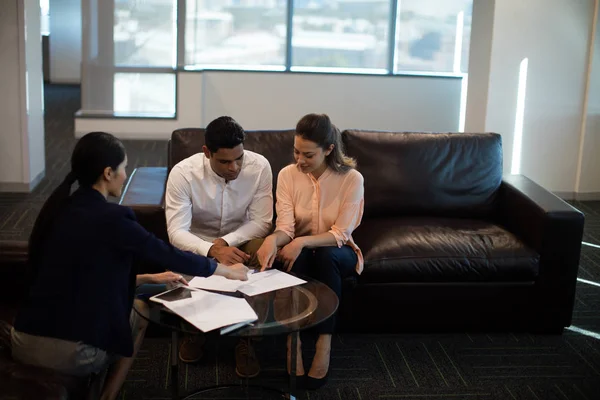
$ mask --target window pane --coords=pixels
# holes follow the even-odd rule
[[[114,112],[119,113],[143,115],[144,114],[151,114],[154,116],[170,116],[175,113],[176,84],[175,75],[166,73],[116,73],[114,80]]]
[[[157,66],[170,67],[176,65],[176,37],[174,21],[174,16],[176,0],[154,0],[150,1],[128,0],[115,0],[114,19],[114,49],[115,65],[144,66]]]
[[[257,65],[285,65],[286,9],[286,0],[260,0],[248,2],[237,0],[230,1],[220,0],[207,1],[197,0],[186,0],[186,25],[185,40],[186,50],[185,61],[187,65],[244,65],[248,66]]]
[[[387,67],[388,47],[387,39],[389,30],[390,8],[389,0],[380,0],[360,2],[354,1],[342,1],[336,2],[297,0],[294,4],[292,39],[292,66],[309,67],[318,67],[383,69]]]
[[[40,0],[41,16],[41,34],[46,36],[49,35],[49,0]]]
[[[395,71],[404,71],[454,72],[453,73],[467,72],[471,24],[472,6],[473,0],[400,0],[399,5],[396,32],[396,52]]]

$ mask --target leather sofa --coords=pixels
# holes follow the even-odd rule
[[[340,306],[340,327],[345,330],[367,332],[498,330],[509,331],[561,332],[571,321],[584,221],[582,213],[522,175],[502,176],[502,136],[492,133],[432,133],[347,130],[342,133],[347,153],[356,159],[365,180],[365,211],[363,221],[353,236],[365,255],[365,270],[359,278],[346,281]],[[139,168],[133,171],[120,203],[133,208],[141,224],[161,238],[168,241],[164,211],[165,184],[170,169],[178,162],[200,151],[204,142],[203,129],[181,129],[173,132],[168,148],[168,166],[160,168]],[[292,161],[294,130],[247,132],[245,148],[262,154],[271,162],[275,189],[278,171]],[[151,271],[156,267],[145,265],[144,269]]]

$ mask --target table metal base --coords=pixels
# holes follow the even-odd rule
[[[186,396],[182,399],[191,399],[196,396],[208,392],[221,391],[229,389],[239,389],[239,393],[246,398],[250,399],[263,397],[251,397],[250,390],[259,390],[273,393],[282,396],[279,398],[290,400],[295,400],[296,384],[296,371],[297,353],[296,349],[300,332],[294,332],[289,335],[291,335],[291,346],[292,350],[290,384],[290,392],[286,392],[279,389],[261,385],[243,384],[225,384],[206,387],[198,390],[193,393]],[[170,380],[172,397],[173,400],[180,400],[179,387],[179,357],[178,355],[179,331],[172,331],[171,344],[171,363],[170,367],[171,381]]]

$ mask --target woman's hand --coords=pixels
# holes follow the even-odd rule
[[[249,268],[244,265],[240,263],[229,266],[224,265],[219,263],[214,273],[214,275],[222,276],[228,279],[245,281],[248,280],[248,276]]]
[[[280,250],[277,256],[277,259],[283,262],[285,272],[289,272],[292,268],[296,260],[305,246],[302,243],[299,239],[294,239]]]
[[[277,246],[275,240],[273,236],[268,236],[263,242],[263,243],[256,253],[257,258],[261,266],[260,270],[261,272],[266,269],[270,269],[276,257],[277,253]]]
[[[138,278],[142,280],[142,283],[161,284],[173,284],[180,283],[184,285],[188,285],[188,282],[184,279],[182,275],[171,271],[167,271],[162,273],[152,274],[139,275]]]

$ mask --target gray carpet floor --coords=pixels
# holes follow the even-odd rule
[[[334,336],[329,385],[316,392],[300,392],[301,399],[529,399],[591,400],[600,399],[600,285],[600,248],[583,245],[572,330],[565,330],[563,335],[534,335],[526,333],[472,333],[372,335],[340,334]],[[75,142],[73,138],[73,114],[79,107],[79,88],[66,86],[46,86],[46,178],[32,194],[0,194],[0,239],[26,240],[43,201],[69,170],[68,158]],[[169,399],[169,340],[156,333],[147,338],[120,395],[121,399]],[[222,383],[240,383],[234,372],[234,349],[236,342],[232,337],[207,341],[203,359],[195,365],[183,365],[180,369],[180,387],[183,392]],[[284,369],[285,342],[283,337],[263,338],[256,346],[263,370],[251,383],[285,388]],[[166,141],[126,141],[131,167],[166,165]],[[600,202],[572,202],[586,217],[584,242],[600,246]],[[237,394],[218,392],[194,397],[200,399],[245,398]],[[250,398],[267,398],[266,393],[251,394]]]

